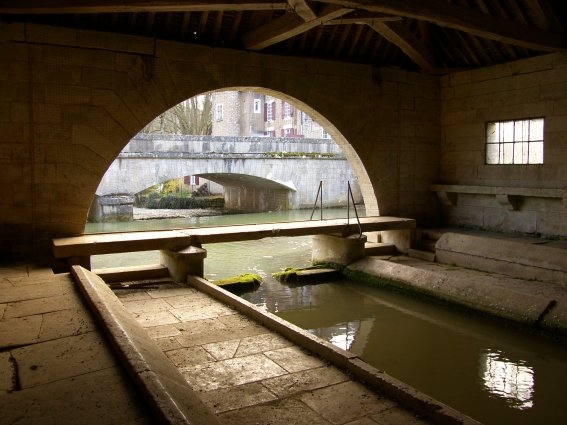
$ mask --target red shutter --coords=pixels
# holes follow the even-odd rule
[[[285,101],[282,101],[281,116],[282,120],[285,116],[284,115],[285,111],[285,107],[286,103]]]
[[[294,116],[295,108],[293,105],[290,105],[290,116],[292,117]]]

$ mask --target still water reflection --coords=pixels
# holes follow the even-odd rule
[[[288,266],[300,267],[310,264],[310,237],[294,238],[271,238],[255,241],[209,245],[204,275],[211,280],[250,271],[258,273],[264,277],[264,282],[258,290],[246,293],[242,297],[327,340],[358,355],[367,362],[445,403],[486,424],[532,424],[565,423],[563,387],[567,378],[567,349],[563,346],[533,335],[438,304],[400,293],[355,282],[344,281],[305,286],[281,285],[270,274]],[[135,254],[130,258],[123,255],[112,258],[105,256],[93,259],[93,268],[128,263],[137,264],[157,262],[157,252],[141,255],[154,255],[155,261]]]

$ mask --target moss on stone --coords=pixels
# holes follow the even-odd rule
[[[213,282],[218,286],[233,288],[238,289],[254,289],[261,285],[262,279],[260,275],[252,273],[248,273],[220,279]]]
[[[272,276],[277,280],[281,282],[287,282],[296,281],[298,273],[305,270],[313,270],[320,269],[337,268],[331,266],[327,264],[319,263],[321,264],[317,264],[303,268],[299,268],[289,267],[279,272],[274,273]]]

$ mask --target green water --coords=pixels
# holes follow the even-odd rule
[[[270,238],[252,241],[206,245],[205,276],[210,280],[251,271],[262,275],[265,280],[258,290],[240,295],[244,298],[317,335],[342,348],[350,350],[372,365],[485,424],[508,425],[566,423],[563,406],[563,386],[567,378],[567,347],[521,330],[436,303],[381,288],[371,287],[355,282],[342,281],[295,287],[281,284],[272,278],[271,274],[288,266],[303,267],[310,263],[311,237]],[[299,220],[308,219],[311,211],[284,213],[250,214],[238,216],[209,217],[198,219],[199,225],[217,225]],[[93,267],[158,263],[158,252],[138,253],[93,257]],[[175,219],[129,224],[131,230],[141,224],[146,229],[187,227],[190,220]],[[324,218],[346,217],[346,210],[325,211]],[[125,231],[127,226],[121,224],[115,228]]]

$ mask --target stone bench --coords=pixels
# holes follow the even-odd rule
[[[496,186],[462,185],[440,184],[434,184],[430,186],[430,190],[436,192],[439,199],[444,206],[454,206],[457,204],[458,194],[468,194],[493,195],[501,206],[509,210],[517,210],[519,206],[519,198],[524,197],[549,198],[562,198],[564,207],[567,207],[567,193],[565,189],[543,188],[510,187]]]
[[[415,219],[380,216],[360,218],[360,225],[353,220],[341,219],[272,223],[179,229],[172,230],[93,234],[56,238],[52,240],[53,257],[57,259],[64,259],[68,265],[80,265],[90,270],[90,256],[95,255],[141,251],[160,250],[161,266],[166,266],[175,281],[185,281],[188,275],[203,276],[203,262],[207,255],[206,249],[202,248],[202,244],[254,240],[270,237],[286,237],[328,234],[346,237],[360,231],[393,233],[415,229]]]

